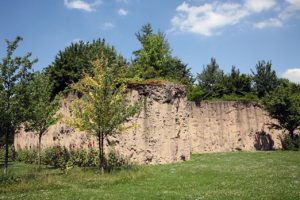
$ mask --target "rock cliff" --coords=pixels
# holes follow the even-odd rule
[[[221,152],[245,150],[247,151],[256,150],[268,150],[281,148],[281,144],[280,139],[281,131],[269,128],[271,123],[276,123],[276,121],[270,118],[264,110],[256,103],[247,103],[231,101],[227,101],[225,102],[207,102],[197,106],[193,103],[190,104],[190,110],[189,131],[191,138],[191,148],[192,153],[215,152]]]
[[[132,101],[142,100],[143,104],[141,111],[128,123],[134,123],[135,126],[124,133],[111,137],[107,138],[106,143],[107,147],[106,151],[108,151],[108,143],[112,145],[115,150],[123,156],[138,164],[161,164],[175,162],[183,160],[188,160],[190,156],[190,145],[188,129],[188,122],[187,101],[184,87],[172,84],[160,85],[155,85],[131,84],[129,87],[128,98]],[[72,128],[62,123],[57,123],[48,129],[42,140],[42,148],[58,145],[65,146],[68,148],[84,148],[93,147],[97,148],[96,138],[84,132],[77,132]],[[33,134],[22,130],[15,136],[14,143],[16,149],[33,148],[37,147],[37,137]],[[60,112],[64,115],[69,115],[68,105],[72,97],[69,97],[63,100]]]
[[[184,87],[172,84],[161,85],[157,84],[130,84],[128,91],[128,97],[131,102],[141,100],[143,104],[141,111],[127,123],[135,124],[134,128],[130,129],[123,133],[106,139],[106,152],[112,146],[118,153],[136,163],[141,164],[159,164],[170,163],[189,159],[191,153],[215,152],[220,152],[246,150],[267,150],[281,148],[280,136],[281,132],[269,128],[269,124],[274,122],[260,106],[254,103],[230,102],[209,102],[198,105],[187,101]],[[42,148],[59,145],[69,148],[87,148],[91,147],[98,148],[95,136],[82,132],[77,132],[72,128],[60,122],[50,127],[47,131],[42,140]],[[14,144],[16,149],[36,148],[38,139],[34,134],[21,130],[15,137]],[[63,100],[59,112],[65,115],[69,115],[69,111],[68,106],[72,100],[71,95]]]

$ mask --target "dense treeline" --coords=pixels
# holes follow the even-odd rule
[[[99,136],[99,143],[103,142],[105,136],[110,134],[111,130],[118,130],[122,122],[137,112],[138,108],[128,109],[126,102],[121,100],[125,97],[126,82],[131,81],[137,81],[158,80],[162,82],[173,82],[186,85],[189,100],[200,102],[204,100],[235,100],[256,101],[263,104],[272,117],[278,120],[279,124],[272,126],[284,130],[288,133],[287,146],[299,150],[299,143],[300,111],[300,86],[285,79],[278,78],[276,73],[272,68],[271,61],[259,61],[251,70],[251,74],[243,74],[237,67],[233,66],[227,75],[219,66],[216,59],[212,58],[210,63],[204,66],[202,70],[194,77],[190,69],[180,58],[173,56],[170,45],[161,31],[154,32],[150,24],[146,24],[136,34],[137,39],[140,43],[140,49],[133,52],[134,58],[131,62],[126,61],[114,48],[101,39],[90,42],[83,42],[73,43],[58,53],[53,62],[41,72],[34,73],[31,68],[37,60],[30,60],[31,52],[24,56],[13,56],[14,52],[22,38],[18,37],[13,42],[7,41],[7,53],[0,63],[0,134],[1,144],[5,144],[6,150],[5,168],[7,169],[8,145],[12,140],[14,133],[23,125],[29,130],[36,132],[39,137],[39,157],[41,153],[40,146],[43,135],[49,126],[56,122],[58,118],[54,116],[58,108],[59,97],[65,92],[76,91],[82,94],[86,94],[81,105],[88,105],[86,110],[79,107],[74,110],[81,127],[86,130],[87,128]],[[112,120],[104,116],[115,116],[116,120],[115,127],[110,127]],[[100,148],[100,166],[105,166],[102,149]],[[78,90],[80,83],[83,87]],[[96,110],[101,113],[94,112]]]

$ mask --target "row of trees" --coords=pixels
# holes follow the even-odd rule
[[[79,44],[73,44],[64,51],[59,53],[53,64],[41,72],[34,73],[31,69],[32,65],[38,60],[30,60],[30,53],[22,57],[14,57],[13,54],[22,38],[18,36],[13,42],[7,41],[7,54],[0,64],[0,135],[4,140],[5,152],[4,169],[4,173],[7,174],[9,146],[15,133],[22,127],[38,135],[38,164],[41,165],[41,147],[42,137],[49,126],[60,120],[60,116],[56,114],[59,106],[59,101],[63,92],[73,90],[80,98],[72,103],[71,108],[71,118],[63,120],[76,128],[86,131],[97,136],[99,144],[99,167],[103,173],[105,167],[104,150],[104,140],[108,135],[120,132],[123,122],[139,111],[139,102],[129,105],[126,100],[126,89],[125,78],[126,64],[123,58],[116,54],[113,48],[106,45],[104,41],[96,40],[92,44],[80,42]],[[82,52],[91,53],[88,56]],[[88,47],[94,48],[92,51]],[[78,63],[73,61],[78,59]]]
[[[58,53],[53,63],[40,73],[33,73],[31,66],[38,61],[30,58],[30,53],[22,57],[13,57],[14,52],[22,38],[18,37],[12,42],[7,41],[7,54],[0,64],[0,134],[6,149],[5,170],[7,166],[8,145],[11,141],[15,132],[23,125],[26,129],[37,133],[39,137],[38,150],[40,156],[42,136],[50,125],[56,122],[59,118],[55,114],[59,106],[59,100],[63,93],[72,91],[81,96],[71,107],[73,118],[66,121],[75,127],[91,132],[97,136],[99,144],[99,165],[102,170],[105,166],[104,160],[103,141],[107,135],[116,133],[122,128],[121,123],[138,112],[138,104],[128,106],[126,100],[126,80],[143,81],[149,79],[161,79],[186,85],[189,99],[197,101],[216,99],[239,99],[254,100],[262,102],[271,115],[279,121],[279,128],[287,130],[292,139],[296,138],[296,132],[300,125],[300,86],[283,79],[279,79],[273,69],[271,62],[259,61],[250,75],[241,73],[238,68],[233,67],[228,75],[218,65],[216,59],[212,58],[210,63],[204,67],[201,73],[194,77],[187,65],[178,58],[173,56],[170,46],[163,33],[159,31],[155,33],[150,24],[146,24],[135,34],[141,45],[140,49],[134,52],[134,60],[128,62],[103,40],[96,40],[92,42],[81,42],[72,44]]]

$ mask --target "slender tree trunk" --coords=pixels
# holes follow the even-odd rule
[[[101,172],[102,175],[104,172],[104,155],[103,151],[104,153],[103,148],[103,133],[99,132],[98,133],[98,138],[99,154],[99,168]]]
[[[39,133],[38,146],[38,167],[40,170],[41,166],[41,145],[42,133]]]
[[[4,169],[4,174],[7,175],[8,162],[9,146],[9,133],[10,129],[9,127],[5,134],[5,154]]]

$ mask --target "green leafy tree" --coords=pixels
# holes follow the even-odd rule
[[[147,35],[141,40],[142,48],[139,50],[134,52],[135,57],[134,66],[139,77],[145,79],[149,79],[158,77],[162,77],[162,74],[164,66],[171,54],[168,42],[166,41],[164,36],[161,32],[157,34],[153,34]]]
[[[147,36],[151,35],[153,34],[153,30],[151,25],[152,24],[148,23],[144,25],[143,25],[140,31],[135,34],[138,40],[142,43],[143,43],[143,42]]]
[[[223,81],[224,81],[224,74],[223,70],[220,69],[219,66],[214,58],[211,58],[211,63],[204,67],[202,72],[201,73],[197,75],[197,80],[199,85],[202,89],[204,93],[204,99],[213,98],[219,98],[223,96],[225,89]]]
[[[191,84],[194,82],[192,75],[189,68],[178,58],[172,57],[171,53],[171,49],[169,44],[165,37],[164,33],[160,32],[154,33],[152,28],[150,24],[145,24],[141,29],[136,35],[137,38],[141,44],[141,48],[133,53],[135,57],[133,62],[133,66],[128,70],[129,77],[134,77],[142,79],[151,79],[162,78],[168,80],[175,81],[186,85]]]
[[[5,152],[4,173],[7,173],[8,161],[8,154],[9,148],[8,148],[10,137],[14,135],[15,131],[17,130],[24,119],[26,99],[27,96],[26,87],[27,84],[31,78],[30,70],[32,66],[37,60],[30,61],[31,53],[27,53],[25,56],[21,57],[19,56],[13,57],[13,54],[22,38],[18,36],[15,40],[11,42],[6,39],[7,47],[7,51],[6,55],[2,60],[0,64],[0,84],[1,82],[0,91],[1,94],[0,99],[1,121],[0,123],[3,134],[4,132],[5,144]]]
[[[174,57],[176,58],[169,58],[165,64],[164,65],[164,69],[162,72],[162,76],[172,81],[172,80],[180,83],[189,87],[193,85],[195,81],[195,80],[191,72],[191,69],[178,58]]]
[[[286,85],[288,84],[280,82],[282,83],[273,91],[265,96],[263,100],[266,109],[269,113],[271,117],[277,119],[279,124],[272,124],[277,128],[287,130],[290,137],[293,141],[295,138],[295,131],[300,129],[300,93],[293,92],[291,84]]]
[[[272,69],[272,65],[271,61],[267,62],[263,61],[259,61],[256,66],[256,72],[255,72],[252,70],[251,69],[253,76],[254,86],[257,92],[259,98],[263,97],[268,93],[272,91],[278,84],[278,79],[275,71],[273,70]]]
[[[224,85],[225,85],[227,94],[234,94],[243,96],[246,94],[251,92],[251,81],[252,81],[250,76],[245,74],[241,74],[239,70],[234,66],[233,66],[229,75],[225,75]]]
[[[81,41],[77,43],[73,43],[62,51],[57,54],[54,61],[46,70],[46,71],[54,85],[52,95],[53,97],[60,92],[65,90],[70,85],[79,81],[83,76],[83,74],[87,73],[89,74],[93,72],[92,67],[91,61],[95,60],[100,51],[101,51],[106,58],[110,60],[114,60],[120,66],[124,66],[127,62],[119,55],[118,55],[115,49],[107,44],[104,40],[97,39],[90,43]]]
[[[30,96],[30,101],[28,112],[28,118],[26,122],[26,130],[34,132],[38,135],[38,164],[40,168],[41,162],[41,145],[42,137],[45,133],[49,126],[57,122],[57,117],[55,117],[56,112],[58,109],[58,98],[52,100],[51,94],[53,85],[50,81],[49,77],[44,73],[35,73],[33,80],[29,86],[28,85]]]
[[[116,62],[106,60],[102,55],[99,59],[93,62],[93,76],[86,74],[82,80],[72,85],[73,89],[83,96],[73,102],[71,108],[71,113],[73,117],[69,120],[69,124],[93,134],[98,138],[99,152],[99,166],[102,173],[105,167],[104,144],[105,138],[109,135],[115,134],[121,131],[123,127],[122,124],[139,111],[139,104],[137,103],[130,105],[126,102],[126,85],[123,83],[122,78],[125,72],[116,65]]]

